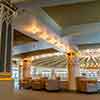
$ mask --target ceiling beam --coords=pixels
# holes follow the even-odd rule
[[[39,28],[39,27],[43,30],[41,31],[45,31],[46,33],[59,36],[61,33],[62,35],[62,32],[60,28],[47,14],[40,8],[34,10],[34,6],[33,8],[26,8],[25,6],[25,10],[24,14],[23,12],[18,16],[17,17],[14,22],[13,24],[15,29],[16,29],[24,33],[25,34],[30,36],[34,38],[34,36],[36,36],[33,32],[35,31],[32,29],[34,25],[39,23],[41,25],[36,26]],[[55,46],[54,44],[54,48],[60,51],[63,51],[63,48],[59,48],[55,47]],[[32,30],[27,30],[28,28]]]
[[[32,42],[27,44],[15,46],[12,51],[12,55],[17,55],[21,54],[35,51],[40,50],[46,49],[53,48],[53,46],[49,44],[44,41],[41,41],[41,40],[37,42]]]
[[[99,33],[100,31],[100,22],[98,22],[94,23],[84,24],[69,26],[71,27],[66,27],[64,31],[65,34],[62,36],[66,36],[70,35],[74,36],[87,35],[93,33]]]
[[[65,30],[66,34],[62,37],[64,38],[67,37],[69,36],[67,35],[72,36],[73,40],[72,38],[73,42],[75,42],[77,44],[93,44],[100,43],[100,22],[96,23],[92,23],[86,24],[76,25],[66,28],[66,32]]]
[[[60,5],[67,4],[73,4],[77,3],[86,2],[97,1],[95,0],[17,0],[19,1],[15,0],[13,1],[19,5],[24,5],[22,4],[26,5],[29,4],[27,5],[38,7],[47,7]]]

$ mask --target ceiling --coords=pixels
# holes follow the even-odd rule
[[[21,2],[25,2],[27,0],[10,0],[15,3]]]
[[[31,38],[16,30],[14,30],[14,36],[13,34],[14,38],[13,37],[14,40],[13,45],[16,46],[25,44],[33,42],[37,42],[38,40]]]
[[[100,8],[100,4],[96,4],[98,3],[94,1],[93,2],[89,2],[81,3],[66,5],[62,5],[50,7],[45,7],[43,8],[50,17],[54,19],[56,23],[60,25],[62,28],[63,29],[70,26],[75,25],[86,24],[100,21],[100,12],[99,14]]]
[[[69,4],[73,4],[81,2],[85,2],[94,1],[96,0],[12,0],[12,2],[18,4],[23,4],[21,5],[25,4],[23,5],[30,3],[32,3],[29,5],[33,4],[32,5],[34,4],[35,8],[36,6],[39,7],[46,7],[58,5]]]
[[[71,38],[74,44],[75,43],[79,45],[88,44],[97,44],[95,43],[99,44],[100,42],[100,38],[99,40],[100,34],[99,35],[100,31],[100,12],[99,14],[100,8],[100,1],[98,0],[94,0],[96,1],[84,2],[85,3],[81,2],[80,2],[72,4],[67,4],[54,6],[48,7],[43,7],[43,9],[58,25],[58,27],[59,25],[62,31],[63,31],[61,37],[62,37],[66,40],[68,36],[71,36]]]
[[[29,31],[27,31],[27,27],[32,27],[33,24],[39,22],[38,28],[39,27],[41,27],[43,29],[48,30],[49,27],[49,29],[48,33],[53,32],[51,33],[55,33],[66,40],[66,36],[67,37],[72,35],[72,41],[77,39],[78,43],[78,44],[95,43],[99,43],[100,41],[100,39],[96,39],[99,35],[100,30],[99,26],[100,18],[100,12],[99,14],[100,8],[100,4],[99,0],[18,0],[14,0],[14,2],[19,9],[19,11],[18,15],[15,20],[14,25],[14,27],[18,30],[31,37],[34,38],[35,35],[32,33],[32,29],[29,33]],[[45,28],[40,26],[45,26]],[[96,38],[95,36],[96,33]],[[92,32],[92,36],[91,34]],[[91,39],[90,37],[91,35]],[[37,40],[37,37],[36,38]]]
[[[50,49],[45,49],[32,51],[31,52],[23,53],[18,55],[18,54],[13,56],[18,57],[24,57],[22,58],[26,57],[30,57],[34,55],[35,56],[45,54],[51,53],[55,53],[58,52],[58,51],[52,48],[48,48]]]
[[[100,43],[100,38],[99,40],[100,34],[100,12],[99,14],[100,8],[100,4],[99,0],[14,0],[14,2],[19,9],[18,14],[14,22],[14,28],[20,31],[26,35],[32,38],[36,37],[35,36],[32,32],[32,30],[28,31],[27,27],[31,27],[35,24],[39,23],[39,25],[36,25],[41,28],[41,27],[45,30],[49,29],[48,33],[51,32],[55,33],[61,37],[59,38],[63,38],[65,39],[64,43],[67,40],[69,35],[71,36],[72,41],[77,42],[77,44],[81,45],[88,44],[93,44]],[[54,66],[61,67],[65,67],[66,65],[66,58],[63,56],[58,56],[60,57],[55,56],[53,57],[41,58],[37,60],[33,61],[33,65],[36,66],[45,66],[50,67]],[[52,53],[54,52],[58,52],[54,49],[47,49],[43,50],[40,50],[32,52],[26,53],[24,53],[20,56],[24,57],[25,56],[38,55],[50,52]],[[44,26],[46,27],[42,27],[42,25]],[[38,39],[37,36],[36,39]]]
[[[32,64],[34,66],[44,67],[49,68],[55,67],[56,68],[66,68],[66,63],[67,65],[66,58],[64,55],[61,55],[59,56],[47,57],[36,60],[33,61]]]

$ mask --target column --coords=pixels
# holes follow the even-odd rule
[[[11,0],[0,0],[0,93],[2,89],[2,92],[6,90],[7,92],[8,88],[10,92],[12,85],[11,70],[10,72],[11,66],[11,58],[12,42],[13,42],[12,39],[13,31],[12,24],[12,20],[13,16],[15,13],[16,9],[14,5],[9,1]]]
[[[13,38],[12,39],[13,35],[12,37],[13,34],[12,21],[13,16],[15,13],[16,9],[12,3],[11,4],[10,0],[0,0],[0,72],[8,72],[6,73],[10,72],[11,62],[11,54]]]
[[[22,60],[23,64],[22,66],[23,68],[23,79],[31,77],[29,78],[32,78],[31,73],[31,69],[32,61],[31,57],[26,57],[28,58],[23,58],[23,62]]]
[[[69,86],[69,90],[75,91],[76,89],[76,76],[77,78],[80,74],[80,69],[79,65],[80,61],[79,63],[79,58],[74,50],[69,50],[71,51],[66,54],[68,65],[67,64],[68,70],[68,76]]]
[[[9,72],[10,72],[11,66],[11,59],[12,55],[11,54],[13,53],[11,52],[12,50],[13,37],[13,31],[11,23],[9,23],[8,26],[7,32],[8,32],[7,36],[6,45],[6,71]]]

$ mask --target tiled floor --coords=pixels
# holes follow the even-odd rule
[[[22,91],[11,92],[10,90],[8,94],[5,90],[5,93],[0,93],[0,100],[100,100],[100,94],[81,94],[75,93],[61,92],[56,92],[58,93],[54,92],[48,92],[40,91],[42,92],[38,91],[26,90],[20,90]]]

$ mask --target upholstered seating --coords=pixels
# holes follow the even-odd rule
[[[31,85],[32,83],[32,79],[30,78],[25,78],[27,79],[20,80],[20,87],[23,87],[25,89],[29,89],[33,86]]]
[[[47,80],[45,89],[49,91],[55,91],[60,90],[60,81],[58,80]]]
[[[77,87],[77,90],[80,92],[86,92],[90,93],[93,92],[97,92],[98,91],[97,86],[97,80],[92,80],[84,77],[81,77],[77,78],[77,85],[76,83]]]
[[[69,86],[68,81],[60,81],[60,90],[68,90],[69,88]]]
[[[34,79],[36,80],[32,80],[32,89],[35,90],[41,90],[42,88],[42,83],[41,79]]]

